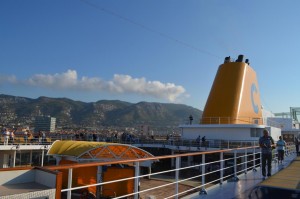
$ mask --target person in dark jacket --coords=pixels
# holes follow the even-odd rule
[[[272,154],[273,147],[275,147],[273,138],[270,136],[269,135],[269,131],[265,129],[263,131],[263,135],[259,140],[259,144],[261,149],[262,161],[262,174],[265,179],[266,175],[266,164],[267,166],[267,175],[268,177],[271,176],[271,172]]]

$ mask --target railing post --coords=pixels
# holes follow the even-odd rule
[[[202,154],[202,186],[201,190],[199,194],[201,195],[202,194],[207,194],[206,190],[205,189],[205,154]]]
[[[234,180],[237,181],[240,179],[237,177],[237,150],[234,150]]]
[[[135,182],[134,187],[134,191],[136,194],[134,195],[134,199],[138,199],[139,197],[139,192],[138,194],[139,190],[139,178],[140,170],[140,166],[139,162],[135,162],[135,180],[134,180]]]
[[[103,173],[102,169],[102,166],[97,166],[97,183],[102,183],[102,171]],[[102,193],[102,186],[97,186],[96,191],[97,189],[96,194],[97,198],[99,198],[101,193]]]
[[[18,149],[14,150],[13,157],[13,163],[12,164],[14,168],[15,166],[16,160],[16,156],[17,150]]]
[[[43,167],[44,157],[44,148],[43,146],[42,152],[41,163],[41,167]]]
[[[259,165],[262,171],[262,153],[258,153],[260,154],[260,165]]]
[[[68,171],[68,189],[72,188],[72,174],[73,168],[69,168]],[[67,193],[67,199],[71,199],[71,190],[68,190]]]
[[[178,187],[179,175],[180,161],[180,157],[176,157],[176,163],[175,178],[176,181],[175,186],[175,199],[178,199],[179,185]]]
[[[224,184],[223,183],[224,169],[223,171],[224,167],[224,155],[222,151],[220,154],[220,184]]]
[[[256,168],[256,160],[255,162],[256,157],[255,159],[256,153],[255,155],[256,151],[255,153],[255,146],[253,149],[253,171],[257,172],[255,171],[257,171]]]
[[[245,175],[247,172],[247,166],[248,158],[247,154],[248,156],[247,151],[247,147],[245,150],[245,159],[244,157],[245,163]]]

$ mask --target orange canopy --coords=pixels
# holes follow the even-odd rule
[[[76,141],[55,141],[50,148],[47,155],[66,156],[72,157],[77,159],[96,160],[116,160],[142,158],[150,157],[154,157],[153,155],[146,151],[131,145],[122,144],[116,143],[98,142]]]

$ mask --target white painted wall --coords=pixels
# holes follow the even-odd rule
[[[57,187],[56,186],[56,175],[52,173],[50,173],[40,170],[35,170],[35,182],[36,182],[43,185],[53,188]],[[46,179],[48,180],[45,180]]]
[[[263,124],[265,125],[269,125],[267,123],[268,118],[272,117],[276,117],[275,116],[272,112],[267,110],[263,108],[262,109]]]
[[[212,139],[233,140],[231,141],[238,140],[257,141],[262,134],[262,133],[265,128],[269,130],[271,135],[276,142],[278,140],[280,135],[281,135],[281,130],[280,128],[272,127],[267,127],[263,125],[204,125],[198,124],[200,125],[182,125],[180,126],[181,130],[182,139],[187,139],[196,140],[200,134],[201,138],[206,135],[206,140]],[[256,129],[259,134],[257,137],[251,137],[251,129]]]
[[[295,128],[293,126],[293,122],[292,118],[282,118],[274,117],[270,117],[269,119],[268,117],[267,124],[270,126],[272,126],[280,128],[283,130],[291,129]]]
[[[30,182],[34,182],[35,178],[35,174],[34,170],[13,170],[11,171],[1,171],[0,184],[0,185],[7,184],[14,184]]]
[[[34,169],[32,170],[17,170],[5,171],[1,171],[0,176],[0,185],[9,184],[15,184],[31,182],[35,182],[49,187],[54,188],[56,187],[56,175],[54,174],[39,170]]]
[[[269,129],[270,133],[270,135],[274,140],[275,142],[279,140],[279,136],[283,135],[282,134],[281,129],[279,128],[274,127],[270,127],[270,131]]]
[[[253,125],[202,125],[185,125],[180,127],[182,130],[181,134],[183,139],[196,139],[200,134],[201,138],[206,135],[206,139],[213,139],[232,140],[257,140],[257,137],[251,137],[251,128],[256,128],[263,129],[264,127],[265,126]]]

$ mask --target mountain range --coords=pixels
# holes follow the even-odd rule
[[[132,103],[116,100],[102,100],[95,102],[88,102],[76,101],[66,98],[59,98],[41,97],[34,99],[23,97],[0,94],[0,124],[5,125],[33,125],[35,116],[42,116],[40,115],[55,117],[57,122],[57,126],[66,128],[87,127],[94,127],[96,128],[108,126],[123,127],[135,127],[139,125],[148,125],[154,127],[177,127],[179,124],[188,123],[191,114],[193,117],[193,122],[197,124],[202,114],[202,111],[187,105],[181,104],[166,103],[146,102]]]

